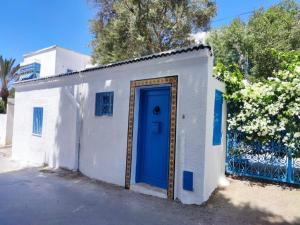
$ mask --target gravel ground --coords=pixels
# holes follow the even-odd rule
[[[153,225],[214,224],[226,224],[230,225],[241,224],[300,224],[300,189],[284,187],[278,185],[228,178],[231,183],[228,187],[216,190],[208,202],[201,206],[189,205],[184,205],[176,201],[170,201],[140,194],[115,186],[87,178],[79,174],[61,170],[52,171],[40,168],[23,168],[16,163],[9,160],[9,149],[0,149],[0,225],[94,225],[98,224],[113,225],[145,224]]]

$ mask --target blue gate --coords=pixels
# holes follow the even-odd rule
[[[256,141],[249,143],[243,134],[236,132],[228,132],[227,135],[226,169],[226,173],[242,176],[252,177],[274,181],[300,185],[300,154],[296,155],[284,146],[273,141],[263,145]]]

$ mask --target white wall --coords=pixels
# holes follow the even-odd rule
[[[51,48],[50,50],[41,52],[38,54],[37,54],[26,56],[24,58],[22,65],[25,65],[30,64],[36,62],[41,64],[40,76],[41,78],[44,77],[51,76],[55,75],[56,56],[56,52],[55,48]]]
[[[80,133],[80,156],[79,167],[80,171],[90,177],[123,186],[125,182],[128,119],[130,84],[130,80],[135,80],[178,75],[178,96],[175,175],[175,197],[186,203],[193,203],[200,204],[208,198],[211,187],[217,187],[215,179],[207,180],[206,173],[207,156],[204,151],[207,146],[207,119],[213,119],[207,117],[208,85],[208,73],[210,73],[208,61],[210,53],[206,50],[195,51],[111,68],[91,71],[86,73],[52,79],[48,81],[40,81],[16,86],[15,129],[13,140],[13,158],[42,163],[46,162],[51,166],[61,166],[70,168],[76,164],[76,157],[78,149],[76,143],[76,136]],[[95,93],[103,91],[114,91],[114,113],[112,117],[95,117]],[[44,124],[42,137],[36,137],[31,135],[32,125],[32,106],[44,106]],[[184,191],[182,187],[182,173],[185,169],[194,173],[194,192]],[[75,102],[81,106],[83,120],[80,127],[78,123],[78,113]],[[72,93],[73,99],[66,93]],[[70,91],[65,93],[64,89]]]
[[[225,167],[226,145],[226,121],[227,117],[226,110],[226,103],[223,98],[222,123],[222,140],[220,145],[213,145],[213,133],[214,113],[214,109],[215,91],[218,90],[225,93],[225,84],[212,76],[213,74],[212,70],[213,66],[213,60],[209,58],[209,71],[207,91],[206,126],[206,138],[205,143],[206,147],[205,156],[204,155],[205,161],[204,168],[205,174],[204,178],[206,185],[203,194],[203,199],[206,201],[222,179],[224,179],[225,173]]]
[[[6,132],[7,118],[7,114],[0,114],[0,146],[4,146],[6,141]]]
[[[13,127],[14,109],[14,100],[10,98],[8,100],[7,109],[7,113],[5,114],[0,114],[0,146],[4,146],[11,145],[12,141],[13,131]]]
[[[14,99],[9,98],[8,100],[7,109],[7,118],[6,135],[6,145],[10,145],[12,144],[13,130],[14,111]]]
[[[70,69],[74,71],[79,71],[85,69],[85,67],[89,64],[90,64],[91,59],[89,56],[85,55],[66,49],[57,46],[56,51],[57,49],[56,55],[56,59],[55,74],[59,74],[66,73],[68,69]]]
[[[22,92],[16,92],[15,100],[16,102],[15,108],[14,129],[12,155],[13,159],[21,161],[27,164],[29,163],[38,165],[47,164],[53,168],[62,167],[70,169],[76,169],[76,142],[77,120],[77,110],[75,105],[70,100],[68,92],[72,93],[73,87],[63,86],[64,87],[28,91]],[[43,122],[42,135],[41,137],[32,135],[33,107],[43,107]]]
[[[86,55],[78,53],[74,51],[57,46],[51,46],[51,47],[37,51],[36,53],[31,53],[24,55],[24,59],[21,65],[25,65],[30,64],[36,62],[41,64],[40,78],[44,77],[53,76],[57,74],[62,74],[67,72],[67,69],[70,69],[74,71],[84,70],[89,63],[90,65],[90,57]]]

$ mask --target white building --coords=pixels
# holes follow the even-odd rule
[[[64,48],[63,48],[56,45],[23,55],[23,61],[20,65],[20,69],[19,74],[21,74],[20,80],[34,79],[57,75],[58,74],[62,74],[85,69],[89,65],[91,60],[90,56],[86,55]]]
[[[207,200],[220,181],[224,177],[225,159],[225,134],[226,107],[223,103],[221,94],[224,90],[224,84],[212,76],[213,58],[210,47],[200,45],[187,48],[170,51],[121,62],[101,66],[77,72],[31,80],[16,82],[14,129],[12,155],[13,159],[36,164],[46,164],[54,168],[61,167],[80,171],[87,176],[137,191],[170,199],[177,199],[188,204],[200,204]]]

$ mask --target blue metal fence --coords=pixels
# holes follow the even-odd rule
[[[256,141],[250,142],[246,140],[243,134],[236,132],[228,132],[227,137],[226,169],[226,173],[242,176],[253,177],[262,179],[266,179],[278,182],[282,182],[300,185],[300,156],[293,154],[293,152],[284,146],[273,141],[263,145]]]

